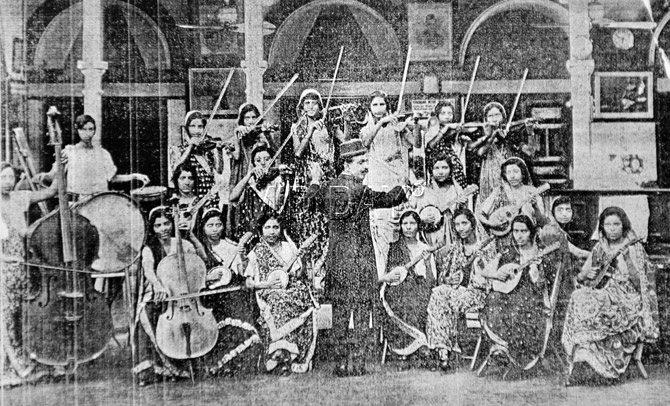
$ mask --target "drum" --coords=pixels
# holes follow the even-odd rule
[[[435,206],[431,205],[427,205],[419,211],[419,216],[421,219],[423,225],[423,229],[427,232],[431,233],[437,231],[441,229],[444,223],[444,217],[441,211]],[[427,220],[431,217],[437,220],[431,221]]]
[[[92,269],[99,272],[108,273],[117,272],[123,270],[138,259],[145,239],[145,222],[140,210],[130,197],[122,193],[116,192],[105,192],[94,195],[90,198],[77,203],[72,207],[73,211],[80,214],[89,220],[92,225],[97,229],[99,237],[98,257],[92,264]]]
[[[145,186],[129,191],[132,198],[139,202],[149,202],[159,200],[165,197],[167,190],[166,186]]]

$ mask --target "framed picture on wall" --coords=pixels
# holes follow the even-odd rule
[[[408,15],[408,29],[409,43],[412,47],[411,60],[418,61],[445,60],[452,60],[452,3],[407,3]]]
[[[653,118],[653,72],[595,72],[594,77],[595,118],[628,119]]]
[[[219,108],[216,114],[225,115],[237,115],[239,107],[246,101],[246,78],[243,70],[236,68],[191,68],[189,71],[189,110],[199,110],[209,113],[214,107],[229,73],[231,69],[235,70],[228,88],[222,100]]]

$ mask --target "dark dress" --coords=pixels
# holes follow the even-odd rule
[[[517,285],[511,293],[504,293],[493,291],[487,296],[484,308],[480,314],[482,324],[489,338],[496,344],[505,349],[510,360],[518,367],[524,369],[540,357],[546,328],[545,305],[545,298],[546,280],[551,280],[554,273],[546,258],[537,266],[540,274],[537,284],[532,281],[529,274],[529,267],[525,268]],[[520,255],[516,247],[510,247],[502,256],[499,263],[499,267],[508,263],[520,263]]]
[[[311,185],[307,194],[308,201],[318,210],[326,213],[329,226],[329,246],[325,264],[324,293],[333,306],[333,332],[336,356],[345,357],[352,351],[358,354],[370,354],[374,343],[374,327],[377,323],[376,309],[379,295],[376,265],[369,221],[369,210],[375,208],[390,208],[406,201],[406,196],[402,188],[398,186],[387,193],[373,191],[363,184],[361,180],[349,175],[343,174],[320,186]],[[353,327],[349,324],[353,318]]]

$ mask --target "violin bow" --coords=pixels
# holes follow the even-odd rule
[[[460,124],[463,125],[465,122],[465,118],[467,107],[469,103],[478,70],[478,68],[480,61],[480,56],[477,56],[473,70],[471,78],[467,95],[464,103],[462,107]]]
[[[220,105],[230,83],[233,75],[235,71],[235,68],[232,68],[229,73],[220,93],[218,98],[211,112],[208,120],[204,130],[203,131],[203,137],[206,136],[216,113],[219,109]]]
[[[297,79],[299,75],[296,73],[284,87],[276,96],[274,100],[271,103],[256,120],[251,127],[255,127],[263,120],[266,115],[274,106],[278,101]]]
[[[402,103],[405,89],[409,66],[411,54],[411,45],[408,45],[407,55],[404,67],[403,76],[399,96],[398,103],[396,111],[396,115],[400,113],[402,107]]]
[[[334,73],[331,83],[328,96],[325,107],[325,111],[324,118],[327,113],[329,108],[337,77],[341,61],[343,54],[344,46],[341,46]]]
[[[520,86],[518,91],[511,111],[508,117],[508,121],[505,130],[504,135],[506,136],[510,129],[514,115],[518,106],[519,101],[528,73],[528,67],[524,71],[523,77],[521,81]]]

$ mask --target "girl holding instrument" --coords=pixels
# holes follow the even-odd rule
[[[176,167],[172,175],[172,181],[175,186],[175,193],[179,200],[178,205],[180,212],[180,224],[177,225],[181,233],[183,238],[189,238],[193,223],[198,213],[191,213],[191,210],[197,201],[199,200],[195,193],[198,186],[198,180],[195,169],[186,162]]]
[[[454,123],[455,111],[454,105],[449,101],[439,101],[435,107],[433,115],[429,121],[425,136],[427,147],[427,160],[434,161],[435,155],[442,154],[446,154],[452,161],[452,165],[454,168],[453,177],[461,187],[467,186],[465,170],[466,166],[466,145],[470,141],[468,137],[461,134],[462,128],[460,123]]]
[[[536,190],[531,184],[529,172],[524,161],[520,158],[512,157],[504,161],[499,169],[499,175],[502,180],[489,196],[478,207],[476,212],[478,220],[486,227],[494,229],[503,229],[510,226],[506,223],[499,224],[497,219],[491,218],[496,210],[503,207],[528,202],[521,206],[520,212],[529,217],[537,224],[542,226],[548,222],[541,197],[533,195]],[[500,248],[510,243],[510,238],[508,233],[498,242]]]
[[[504,354],[512,366],[522,369],[529,369],[541,357],[546,321],[545,311],[548,305],[547,280],[551,280],[556,271],[550,260],[538,256],[539,252],[536,242],[536,225],[527,215],[518,215],[512,221],[513,244],[490,261],[481,273],[484,278],[505,281],[515,276],[506,264],[520,264],[526,261],[532,261],[529,265],[517,271],[521,273],[518,283],[509,294],[492,290],[486,298],[484,307],[480,314],[482,325],[492,343],[489,355]],[[486,365],[486,360],[480,370]]]
[[[240,237],[247,232],[254,231],[257,227],[256,220],[263,214],[269,212],[282,213],[289,194],[289,183],[286,178],[291,173],[286,165],[270,168],[273,151],[264,146],[259,146],[251,152],[251,159],[253,164],[246,175],[232,190],[230,196],[230,201],[238,204],[236,211],[236,228],[235,237]]]
[[[248,103],[244,103],[239,109],[237,124],[235,131],[236,139],[242,152],[237,162],[234,180],[237,183],[249,170],[251,153],[256,147],[263,146],[274,149],[273,138],[275,133],[278,128],[263,121],[257,125],[254,124],[260,116],[260,111],[254,104]]]
[[[524,120],[509,128],[509,133],[505,132],[505,124],[508,120],[504,107],[499,102],[490,102],[483,108],[484,120],[482,131],[482,136],[469,145],[470,149],[477,152],[478,156],[482,159],[478,182],[479,188],[478,203],[485,201],[488,197],[501,183],[499,168],[504,161],[514,155],[520,156],[521,145],[527,139],[528,133],[532,133],[532,120]]]
[[[51,373],[46,367],[40,367],[25,354],[22,347],[22,304],[28,288],[28,281],[24,266],[20,262],[25,260],[25,238],[28,227],[26,219],[29,206],[33,203],[46,200],[56,195],[58,182],[54,182],[49,188],[34,192],[27,190],[14,190],[19,176],[17,172],[9,163],[1,162],[0,168],[0,239],[2,246],[2,256],[0,260],[0,305],[1,319],[0,328],[1,341],[0,354],[4,368],[0,372],[1,387],[13,386],[34,381]]]
[[[256,297],[260,313],[259,321],[261,328],[261,333],[266,351],[265,367],[267,371],[276,371],[280,374],[303,373],[309,371],[316,343],[316,332],[313,325],[312,314],[313,306],[307,286],[300,280],[302,264],[300,257],[304,253],[304,249],[298,250],[292,242],[284,239],[285,234],[280,218],[275,214],[268,214],[261,217],[258,230],[261,236],[260,240],[248,256],[248,264],[245,271],[247,288],[256,290]]]
[[[384,333],[392,350],[400,354],[403,361],[401,369],[408,369],[407,358],[418,350],[425,362],[430,358],[430,350],[424,345],[411,345],[415,343],[426,343],[425,336],[427,315],[426,311],[431,290],[436,284],[436,276],[435,262],[430,251],[430,247],[417,239],[419,229],[421,222],[418,214],[414,211],[404,211],[400,218],[401,235],[399,240],[390,245],[387,269],[380,281],[388,283],[382,301],[387,314]],[[407,271],[406,275],[397,272],[402,266],[417,257],[423,257],[411,269],[401,268]],[[401,324],[408,324],[413,330],[402,329]]]
[[[658,338],[658,309],[654,283],[649,278],[652,266],[642,245],[636,237],[627,214],[619,207],[608,207],[599,216],[599,240],[594,247],[576,280],[585,285],[603,271],[611,272],[611,276],[602,288],[583,286],[572,293],[568,307],[562,338],[563,347],[568,355],[570,373],[574,362],[586,362],[600,375],[606,378],[618,378],[626,369],[637,344],[645,341],[652,342]]]
[[[456,367],[454,354],[460,354],[458,323],[459,319],[467,312],[477,312],[483,307],[488,287],[487,280],[478,272],[483,265],[492,259],[495,254],[495,245],[489,240],[484,240],[477,232],[477,223],[474,215],[468,208],[459,208],[454,213],[450,223],[457,236],[453,245],[438,250],[435,255],[438,274],[438,286],[433,289],[427,309],[427,338],[432,347],[437,349],[441,368],[447,370]],[[478,261],[477,266],[473,266],[474,261]]]

